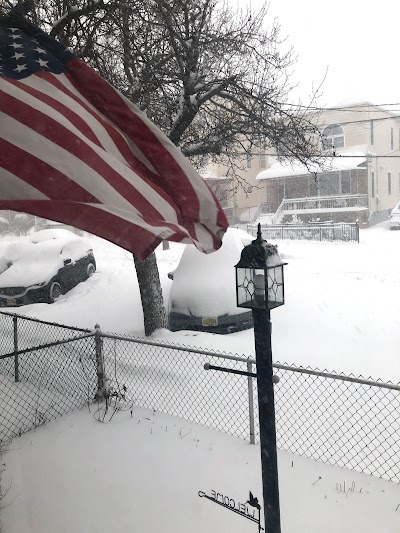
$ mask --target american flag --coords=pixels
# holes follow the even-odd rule
[[[139,257],[146,257],[163,240],[194,243],[199,249],[207,253],[218,249],[228,224],[222,208],[201,177],[182,154],[156,126],[135,106],[69,50],[25,19],[22,14],[15,10],[9,16],[0,20],[0,208],[21,211],[74,226],[100,236],[129,250]]]

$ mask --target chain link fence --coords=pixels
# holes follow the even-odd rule
[[[227,354],[218,354],[167,343],[157,343],[143,339],[136,340],[103,334],[103,351],[105,363],[105,373],[113,390],[121,390],[125,386],[128,397],[137,405],[178,417],[246,439],[249,439],[249,399],[247,379],[236,375],[221,376],[217,373],[204,371],[204,364],[210,361],[221,362],[221,358],[228,359],[231,368],[243,370],[243,359]]]
[[[275,389],[277,437],[278,448],[338,466],[377,476],[400,483],[400,384],[385,383],[365,378],[325,372],[306,368],[278,364],[273,365],[280,380]]]
[[[256,371],[254,360],[230,354],[218,353],[146,339],[134,339],[127,337],[39,322],[33,327],[29,319],[17,315],[19,381],[15,381],[14,331],[15,315],[0,315],[0,329],[7,332],[0,346],[0,373],[1,390],[0,439],[20,434],[65,413],[89,403],[104,389],[122,405],[136,405],[168,414],[243,438],[253,443],[258,442],[258,409],[256,380],[250,377],[204,369],[204,363],[252,373]],[[277,441],[280,449],[342,467],[374,475],[400,483],[400,385],[276,363],[273,370],[280,380],[275,386]],[[26,347],[32,340],[42,348]],[[28,340],[20,338],[26,333],[30,336]],[[58,333],[62,340],[54,341]]]
[[[97,388],[95,340],[94,332],[36,320],[23,316],[0,313],[0,442],[7,442],[13,437],[35,428],[49,421],[92,402]]]

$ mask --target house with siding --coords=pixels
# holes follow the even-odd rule
[[[291,165],[283,161],[275,161],[268,168],[257,175],[256,180],[264,185],[264,202],[259,205],[255,218],[263,214],[268,214],[272,223],[283,223],[293,221],[312,222],[354,222],[358,220],[362,226],[371,225],[388,218],[390,211],[400,199],[400,117],[389,110],[373,105],[368,102],[361,102],[344,107],[337,107],[325,110],[318,116],[318,124],[324,156],[316,166]]]
[[[400,116],[383,107],[375,106],[365,100],[323,110],[317,117],[320,136],[315,143],[321,143],[324,155],[317,165],[306,166],[278,160],[272,149],[266,148],[264,153],[244,155],[241,167],[235,176],[229,176],[229,169],[221,166],[208,168],[206,174],[213,189],[224,192],[222,199],[231,223],[244,222],[254,222],[262,216],[271,223],[286,223],[294,220],[307,222],[316,221],[353,222],[357,220],[365,227],[387,219],[390,211],[400,199]]]

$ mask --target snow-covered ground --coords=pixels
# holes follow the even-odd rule
[[[256,524],[198,495],[199,490],[211,496],[213,490],[243,504],[247,501],[250,489],[260,500],[262,495],[261,487],[259,449],[239,439],[170,417],[135,407],[131,416],[129,411],[120,412],[108,422],[101,425],[88,410],[68,416],[14,440],[2,458],[8,463],[3,488],[11,487],[3,504],[8,505],[1,513],[4,533],[159,533],[257,533]],[[346,470],[329,466],[283,452],[279,456],[279,465],[282,533],[398,533],[400,528],[400,488],[396,484]]]
[[[375,227],[360,232],[360,243],[326,243],[303,241],[277,241],[279,252],[288,265],[285,269],[285,288],[286,304],[272,312],[273,332],[273,356],[276,361],[364,375],[400,383],[400,360],[398,356],[400,335],[400,232],[389,231],[388,221]],[[36,304],[13,309],[19,313],[55,322],[90,328],[99,323],[103,331],[144,336],[144,330],[139,291],[133,261],[129,253],[101,239],[91,237],[99,271],[91,278],[76,287],[53,304]],[[254,336],[252,330],[222,336],[211,334],[162,330],[156,333],[156,337],[179,343],[246,355],[254,355]],[[166,275],[177,267],[185,245],[171,243],[169,250],[156,249],[165,302],[167,307],[172,282]]]
[[[102,425],[87,410],[68,416],[14,440],[2,456],[7,468],[2,489],[10,487],[1,516],[4,533],[103,532],[240,532],[257,530],[255,524],[197,495],[199,489],[209,494],[214,490],[244,503],[250,490],[261,499],[259,449],[241,440],[177,419],[135,407],[132,413],[121,412]],[[285,273],[286,305],[273,312],[273,354],[276,361],[358,374],[400,382],[399,342],[400,338],[400,232],[391,232],[386,223],[361,232],[361,244],[293,241],[277,242],[282,258],[288,262]],[[400,529],[400,485],[281,452],[279,458],[283,533],[398,533]],[[143,336],[143,318],[133,262],[130,254],[98,238],[90,237],[98,265],[98,273],[51,305],[37,304],[16,309],[20,313],[51,321],[91,328],[98,322],[105,331]],[[222,336],[202,333],[162,331],[154,336],[176,343],[247,355],[254,355],[253,330]],[[171,244],[170,251],[156,250],[166,306],[172,282],[167,276],[178,264],[184,246]]]

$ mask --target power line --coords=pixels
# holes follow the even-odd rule
[[[363,104],[355,104],[352,106],[328,107],[309,106],[301,104],[289,103],[282,104],[284,105],[316,111],[338,111],[349,112],[347,111],[363,113],[367,111],[371,113],[381,113],[385,111],[396,112],[400,112],[400,108],[393,110],[377,109],[375,110],[369,108],[374,107],[381,107],[400,106],[400,103],[372,104],[373,103]],[[368,108],[366,109],[359,109],[361,108]]]
[[[400,158],[400,154],[398,155],[375,155],[371,154],[359,155],[341,155],[339,154],[331,155],[315,154],[311,154],[306,157],[311,158],[330,159],[337,158],[335,159],[356,158],[370,159],[393,158]],[[282,154],[270,153],[258,152],[253,154],[250,154],[252,157],[260,155],[265,156],[275,157],[277,158],[281,157],[283,158],[287,158],[289,154]],[[250,155],[246,152],[235,152],[234,155],[240,155],[247,156]]]

